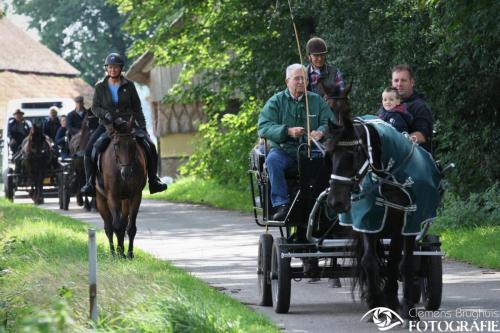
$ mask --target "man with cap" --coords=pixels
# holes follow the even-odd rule
[[[27,137],[29,133],[32,126],[30,122],[24,119],[24,112],[18,109],[13,113],[14,118],[10,118],[8,125],[7,137],[9,138],[9,145],[13,154],[13,158],[16,153],[20,150],[22,141]]]
[[[70,140],[73,135],[77,134],[80,130],[84,119],[86,114],[86,110],[84,107],[84,101],[83,96],[78,96],[74,98],[75,104],[75,109],[68,114],[66,119],[67,127],[67,132],[68,140]]]
[[[49,137],[54,141],[55,139],[56,134],[60,126],[60,121],[58,116],[58,112],[59,110],[56,106],[52,106],[49,110],[49,117],[46,118],[43,125],[43,133]]]
[[[97,154],[104,150],[107,144],[101,144],[95,147],[94,144],[102,135],[105,142],[110,143],[104,125],[109,125],[113,124],[119,126],[129,120],[132,115],[137,126],[135,130],[137,141],[143,148],[147,159],[147,168],[150,194],[163,191],[167,189],[167,185],[163,183],[157,175],[157,170],[158,156],[155,145],[151,140],[146,129],[146,123],[141,104],[137,91],[134,84],[123,76],[122,72],[125,62],[122,56],[116,53],[111,53],[106,57],[104,66],[107,74],[104,79],[96,84],[95,89],[92,106],[92,113],[99,118],[99,125],[90,138],[85,151],[84,161],[87,183],[81,188],[81,193],[87,195],[95,195],[95,167],[92,159],[93,149],[95,149]]]
[[[328,96],[334,96],[339,95],[340,91],[344,90],[345,86],[342,74],[340,70],[334,68],[326,63],[326,61],[328,50],[325,41],[318,37],[313,37],[307,42],[306,47],[308,58],[311,63],[307,66],[307,70],[309,82],[307,89],[318,94],[323,97]]]

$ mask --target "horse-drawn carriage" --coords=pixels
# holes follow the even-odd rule
[[[291,281],[299,281],[305,278],[356,278],[362,290],[362,297],[371,307],[392,305],[373,301],[369,285],[363,288],[359,275],[364,258],[357,245],[365,241],[359,236],[355,237],[352,228],[338,222],[347,214],[337,214],[330,193],[340,187],[337,182],[341,179],[349,189],[348,198],[356,196],[352,192],[359,184],[353,180],[361,182],[363,177],[377,177],[371,171],[372,163],[358,174],[359,169],[350,170],[346,176],[340,176],[333,171],[338,165],[333,166],[331,154],[311,154],[306,144],[299,147],[297,154],[298,168],[285,171],[291,205],[286,218],[282,221],[272,221],[273,211],[270,200],[270,184],[265,160],[266,154],[265,148],[255,148],[250,155],[250,168],[249,173],[255,221],[260,226],[266,228],[266,232],[260,236],[258,248],[258,264],[257,271],[259,290],[259,303],[264,306],[273,306],[277,313],[288,313],[290,304],[291,292]],[[438,235],[427,235],[432,218],[424,223],[418,235],[413,238],[413,250],[414,259],[411,263],[414,273],[410,287],[405,293],[405,299],[411,291],[411,304],[422,302],[427,310],[436,310],[440,308],[442,291],[442,254]],[[394,273],[391,268],[398,270],[399,259],[396,264],[390,262],[391,238],[387,223],[375,246],[381,263],[380,277],[388,286],[391,275],[396,286],[395,295],[397,303],[397,280],[405,276],[405,272]],[[268,230],[273,227],[279,229],[279,237],[274,237]],[[363,143],[359,139],[359,152],[367,153]],[[310,269],[311,264],[317,267],[316,271]],[[397,258],[401,258],[401,246]],[[349,146],[338,150],[350,149]],[[351,156],[351,162],[357,160]]]
[[[48,162],[47,167],[44,171],[42,176],[39,181],[34,180],[31,174],[23,164],[24,164],[22,160],[13,161],[11,156],[9,156],[9,163],[3,174],[4,188],[5,196],[8,200],[13,201],[17,191],[26,191],[36,204],[43,203],[44,194],[50,196],[57,193],[59,184],[58,181],[58,177],[60,170],[56,164]]]

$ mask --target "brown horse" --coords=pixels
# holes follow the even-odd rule
[[[27,178],[27,184],[31,185],[30,196],[36,205],[44,203],[43,192],[43,180],[51,163],[53,162],[53,154],[50,141],[43,133],[42,126],[39,124],[35,124],[31,129],[29,135],[22,141],[21,148],[22,153],[20,162],[24,174]]]
[[[84,198],[80,192],[80,188],[86,183],[86,179],[84,165],[84,155],[87,144],[92,133],[92,131],[89,125],[89,119],[88,114],[86,114],[82,123],[80,131],[72,137],[69,143],[69,150],[72,156],[72,167],[74,174],[73,182],[71,187],[76,192],[77,202],[78,206],[82,206],[89,212],[92,208],[94,201],[86,196]]]
[[[147,176],[145,155],[143,150],[137,142],[132,130],[133,118],[131,121],[118,128],[108,127],[108,134],[112,140],[100,158],[100,173],[97,178],[96,191],[97,208],[104,221],[105,232],[109,241],[111,255],[115,255],[113,239],[113,234],[117,235],[117,251],[120,256],[124,258],[124,243],[125,231],[128,235],[129,243],[127,257],[133,259],[133,243],[136,232],[136,220],[142,198],[142,191],[146,183]]]

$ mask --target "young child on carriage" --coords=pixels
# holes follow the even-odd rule
[[[383,90],[382,96],[382,107],[378,110],[377,115],[383,120],[389,123],[397,130],[402,133],[405,132],[410,134],[410,128],[412,124],[413,120],[413,116],[407,111],[406,105],[401,103],[401,97],[397,89],[393,87],[388,87]]]

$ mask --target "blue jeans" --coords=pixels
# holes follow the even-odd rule
[[[266,164],[269,175],[269,178],[271,186],[271,201],[273,208],[282,205],[289,204],[288,191],[285,176],[285,169],[297,167],[297,161],[289,156],[281,149],[274,149],[266,156]]]

